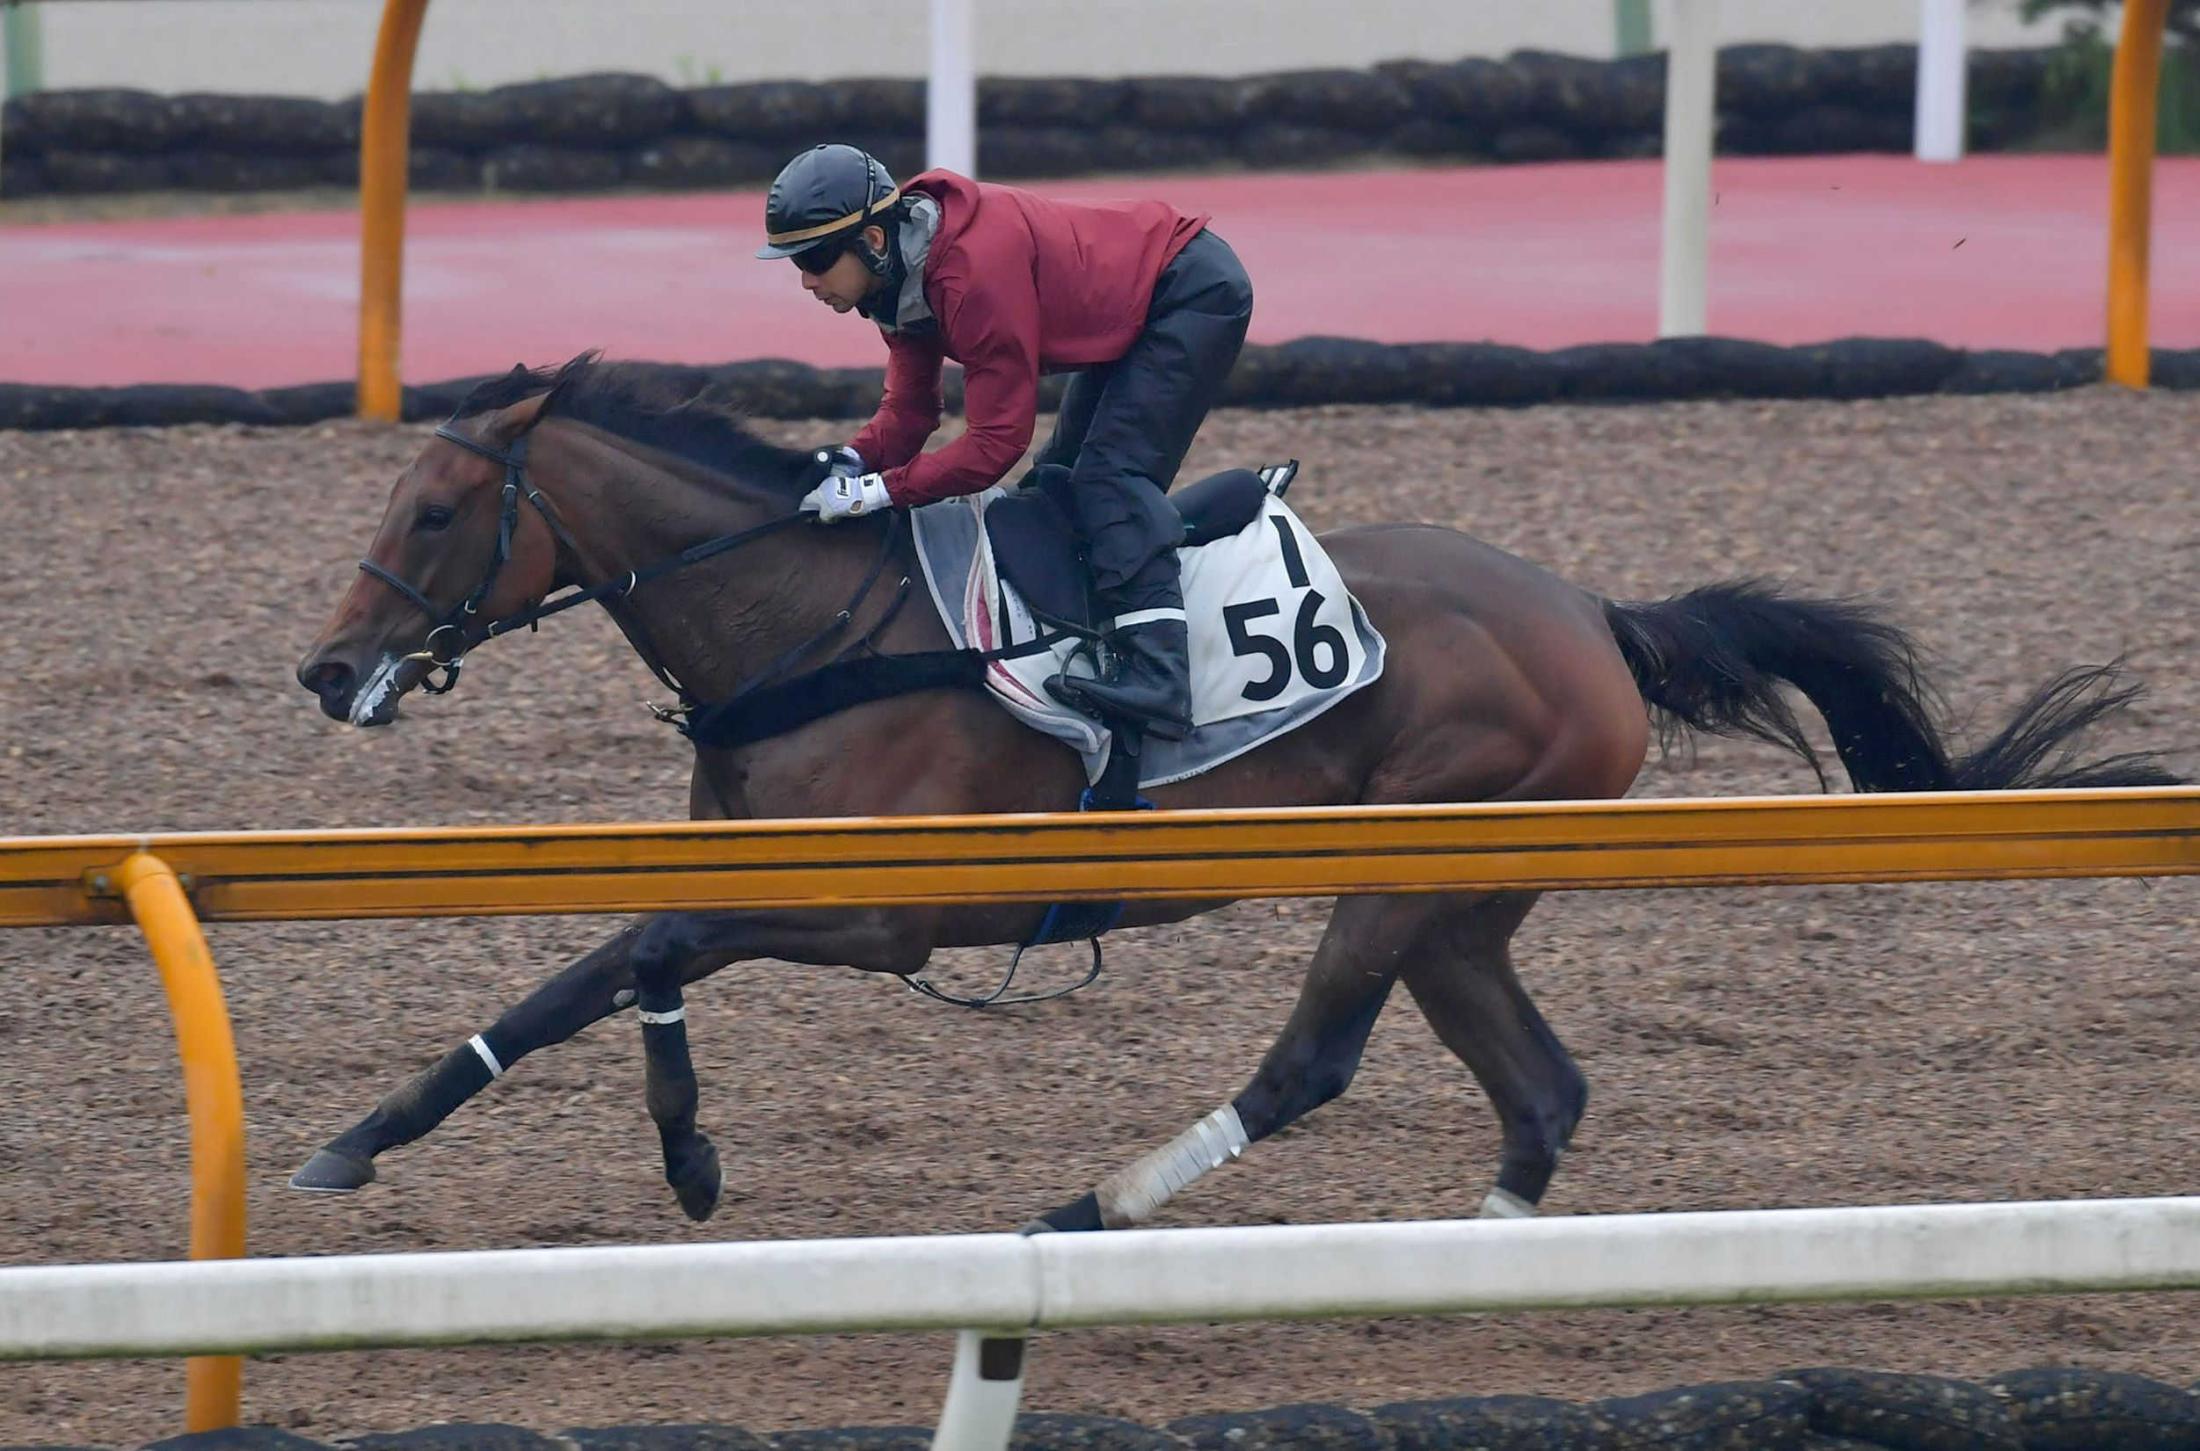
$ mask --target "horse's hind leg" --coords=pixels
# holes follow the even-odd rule
[[[1440,922],[1401,971],[1405,985],[1441,1040],[1468,1066],[1493,1104],[1501,1123],[1504,1150],[1495,1188],[1485,1199],[1482,1212],[1492,1217],[1533,1214],[1587,1105],[1587,1082],[1518,981],[1509,958],[1509,940],[1537,898],[1532,892],[1489,895]]]
[[[527,1054],[565,1040],[634,1000],[629,954],[644,924],[638,920],[551,978],[466,1043],[383,1099],[364,1119],[312,1156],[291,1180],[292,1188],[323,1193],[348,1192],[374,1180],[376,1155],[422,1137]]]
[[[1140,1222],[1198,1178],[1344,1092],[1355,1075],[1367,1038],[1409,953],[1450,899],[1416,896],[1343,898],[1331,919],[1286,1026],[1244,1091],[1170,1142],[1103,1180],[1093,1191],[1043,1216],[1028,1229],[1085,1230],[1125,1227]]]

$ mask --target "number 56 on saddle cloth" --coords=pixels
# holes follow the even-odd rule
[[[1289,481],[1289,469],[1232,471],[1257,490],[1257,509],[1241,527],[1179,551],[1189,630],[1194,729],[1180,742],[1148,737],[1141,748],[1138,786],[1157,786],[1199,775],[1311,720],[1381,676],[1386,646],[1321,545],[1272,487]],[[956,646],[992,652],[1059,636],[1052,645],[992,660],[984,677],[988,689],[1015,717],[1073,747],[1083,760],[1089,784],[1101,779],[1114,737],[1105,725],[1054,700],[1042,683],[1056,672],[1090,673],[1091,651],[1034,612],[1013,579],[1034,580],[1033,561],[996,558],[1001,540],[1027,537],[987,527],[987,512],[1012,497],[998,485],[976,495],[946,500],[912,511],[913,531],[931,599]],[[1047,567],[1084,569],[1065,549]],[[1203,536],[1187,507],[1193,540]]]

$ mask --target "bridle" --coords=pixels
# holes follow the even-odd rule
[[[434,695],[454,689],[466,654],[476,645],[583,604],[601,602],[611,609],[641,584],[733,550],[806,519],[800,511],[778,516],[750,528],[707,540],[647,566],[480,625],[476,620],[511,555],[522,497],[543,517],[560,550],[578,562],[581,549],[553,506],[526,477],[529,434],[523,434],[504,450],[465,435],[446,422],[434,435],[504,467],[496,545],[479,582],[460,604],[442,611],[418,588],[370,559],[359,560],[359,569],[391,588],[434,623],[421,649],[402,658],[430,666],[420,688]],[[892,515],[880,553],[854,595],[823,629],[736,687],[736,697],[772,682],[849,625],[893,554],[903,524],[899,510]],[[630,614],[620,619],[653,673],[681,699],[678,707],[649,707],[662,720],[678,723],[700,705],[663,664],[662,656]],[[911,582],[905,574],[893,604],[858,644],[867,646],[906,600]]]
[[[391,588],[434,622],[421,650],[405,657],[407,661],[426,661],[431,668],[421,687],[434,695],[454,689],[467,650],[469,629],[510,558],[518,517],[518,501],[524,492],[563,545],[571,544],[567,532],[539,493],[525,478],[525,460],[530,437],[522,434],[506,452],[464,436],[447,424],[438,427],[436,435],[502,465],[505,471],[501,490],[499,523],[494,550],[478,584],[460,604],[442,612],[415,586],[367,557],[358,560],[358,568]],[[493,621],[479,638],[491,638],[505,622]],[[446,649],[438,644],[448,634],[454,642]],[[432,678],[438,668],[445,673],[440,685]]]

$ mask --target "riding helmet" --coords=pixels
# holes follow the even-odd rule
[[[849,236],[900,201],[900,191],[893,178],[869,153],[845,144],[820,144],[796,156],[783,168],[771,186],[766,205],[766,244],[754,254],[761,259],[787,258]]]

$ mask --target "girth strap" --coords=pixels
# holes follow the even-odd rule
[[[1105,965],[1100,937],[1115,927],[1124,912],[1124,902],[1076,902],[1053,903],[1031,936],[1016,947],[1003,979],[984,997],[967,997],[947,992],[922,976],[901,974],[902,980],[915,992],[946,1004],[974,1009],[1045,1002],[1077,992],[1097,979]],[[1081,793],[1079,811],[1153,809],[1153,803],[1137,794],[1141,740],[1135,733],[1119,730],[1101,779]],[[1034,946],[1078,940],[1089,942],[1091,965],[1078,981],[1052,992],[1008,995],[1025,951]]]

